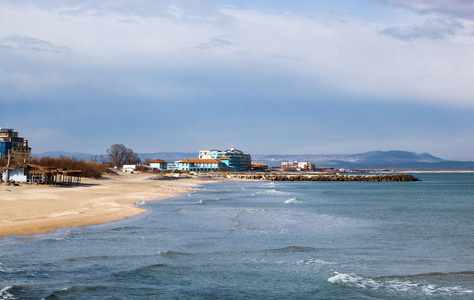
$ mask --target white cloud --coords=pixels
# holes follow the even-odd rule
[[[383,3],[395,6],[404,7],[420,13],[433,13],[433,12],[457,17],[472,20],[474,20],[474,2],[471,0],[374,0],[378,2]]]
[[[383,30],[382,33],[403,40],[408,41],[416,39],[442,39],[450,37],[448,36],[453,36],[460,30],[465,29],[461,22],[458,22],[453,20],[438,18],[430,19],[424,23],[420,25],[406,25],[390,27]]]
[[[265,93],[302,95],[321,100],[321,92],[354,98],[368,98],[392,101],[422,101],[474,107],[474,70],[470,67],[474,62],[474,38],[470,33],[472,25],[469,21],[457,22],[444,22],[437,19],[417,25],[379,24],[348,17],[335,19],[309,18],[293,14],[273,14],[203,5],[190,8],[177,5],[143,3],[152,7],[147,10],[129,9],[131,2],[123,1],[119,3],[86,4],[67,7],[50,5],[46,8],[33,5],[0,4],[0,50],[19,61],[36,61],[31,68],[25,63],[16,72],[33,79],[42,62],[48,62],[54,75],[41,78],[42,86],[48,86],[44,81],[64,77],[70,88],[103,85],[112,95],[123,94],[154,98],[175,98],[191,96],[195,92],[203,95],[216,89],[216,83],[232,86],[244,92],[250,84],[253,92],[258,88]],[[28,53],[17,53],[8,48],[36,49],[44,54],[75,53],[74,59],[56,61],[37,52],[33,59]],[[12,77],[2,76],[7,64],[0,62],[0,80],[14,86],[25,84]],[[418,1],[411,8],[420,10],[425,2]],[[390,1],[391,5],[410,5],[402,1]],[[31,89],[31,96],[39,91]]]

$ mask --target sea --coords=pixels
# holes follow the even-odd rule
[[[146,213],[117,222],[87,227],[61,229],[43,235],[7,237],[0,241],[0,299],[474,299],[474,173],[419,173],[414,175],[422,180],[418,182],[292,182],[236,181],[205,184],[198,190],[168,200],[140,202],[135,205],[148,209]]]

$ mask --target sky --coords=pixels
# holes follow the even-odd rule
[[[0,0],[0,127],[12,127],[28,140],[33,152],[62,151],[103,154],[110,145],[120,143],[139,153],[166,152],[197,152],[203,149],[226,149],[232,146],[250,154],[351,154],[377,150],[403,150],[431,154],[446,159],[474,161],[474,1],[470,0],[220,0],[119,0],[115,1],[53,0]]]

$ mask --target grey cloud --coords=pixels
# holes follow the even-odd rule
[[[420,13],[426,13],[435,12],[447,15],[449,15],[465,19],[474,20],[474,1],[470,0],[374,0],[376,2],[400,7],[404,7]]]
[[[55,45],[47,41],[41,40],[34,38],[26,36],[16,35],[12,35],[7,37],[0,40],[0,48],[7,49],[19,49],[32,51],[45,52],[67,55],[72,55],[73,51],[69,48]]]
[[[450,35],[454,35],[458,29],[462,29],[463,25],[457,22],[451,20],[437,19],[433,19],[422,25],[402,26],[389,27],[380,32],[380,33],[391,36],[395,38],[407,41],[417,39],[443,39]]]
[[[221,38],[214,38],[216,39],[212,39],[210,42],[204,43],[199,44],[196,48],[203,49],[213,48],[218,47],[224,47],[232,45],[233,44],[229,41]]]

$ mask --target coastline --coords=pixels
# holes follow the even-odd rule
[[[124,173],[119,175],[107,175],[100,179],[83,178],[81,184],[76,186],[44,186],[40,185],[30,186],[25,185],[19,186],[0,186],[0,240],[5,236],[16,236],[42,234],[48,233],[60,228],[87,226],[107,223],[122,220],[127,217],[139,215],[147,210],[135,206],[136,202],[161,200],[178,196],[183,193],[195,190],[198,185],[213,182],[222,181],[226,179],[190,178],[182,178],[174,180],[146,180],[151,174],[128,174]]]

